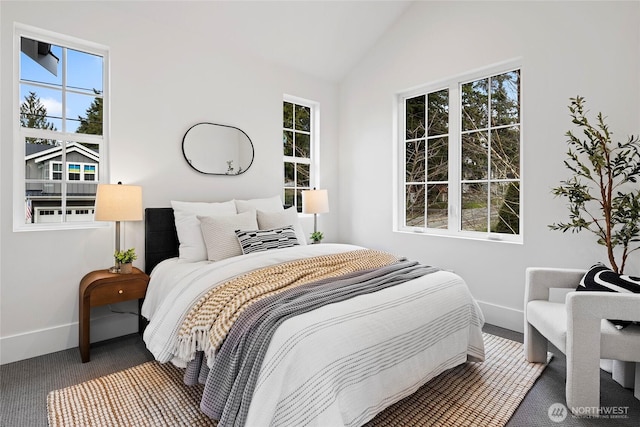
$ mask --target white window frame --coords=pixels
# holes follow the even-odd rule
[[[50,181],[61,181],[64,173],[64,170],[63,165],[61,161],[50,161],[49,164],[50,165],[49,172],[49,177]],[[55,170],[53,166],[57,166],[58,165],[60,166],[60,170]],[[58,173],[60,176],[60,178],[55,178],[53,174]]]
[[[294,156],[285,156],[283,151],[283,181],[282,192],[284,201],[284,190],[291,187],[284,187],[284,162],[290,162],[308,164],[310,165],[310,174],[309,179],[310,189],[316,188],[320,188],[320,162],[319,160],[320,134],[319,130],[320,126],[320,103],[295,96],[285,94],[283,97],[283,102],[287,102],[307,107],[309,107],[311,112],[310,117],[310,124],[311,128],[310,135],[310,159],[306,159]],[[307,214],[298,213],[302,216]]]
[[[63,172],[64,179],[60,181],[62,186],[61,197],[61,207],[51,208],[53,210],[62,210],[63,221],[58,223],[25,223],[25,190],[26,186],[25,171],[25,143],[28,137],[42,137],[46,132],[46,138],[71,143],[75,142],[99,145],[99,160],[96,165],[96,172],[100,169],[99,180],[86,182],[96,184],[109,182],[108,171],[108,150],[110,131],[109,50],[106,46],[19,23],[14,23],[13,42],[13,139],[14,143],[13,168],[13,232],[51,230],[87,228],[100,228],[110,226],[105,222],[88,221],[74,222],[66,221],[66,211],[69,207],[66,203],[66,187],[68,179],[68,170]],[[103,135],[93,135],[37,129],[23,128],[20,124],[20,64],[21,41],[22,37],[40,41],[103,57]],[[66,150],[63,150],[62,163],[66,164]],[[52,181],[42,180],[44,184]]]
[[[393,232],[411,233],[479,240],[513,243],[519,244],[523,243],[524,209],[523,126],[523,70],[521,57],[424,85],[396,93],[394,105],[394,173],[394,189]],[[519,152],[520,190],[519,235],[512,234],[461,230],[461,161],[462,155],[461,132],[461,88],[463,84],[520,69],[520,148]],[[444,89],[449,90],[448,199],[448,229],[405,226],[406,205],[405,176],[405,131],[406,125],[405,100],[420,95],[435,92]]]

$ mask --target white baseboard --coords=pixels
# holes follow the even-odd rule
[[[524,314],[522,310],[517,310],[512,308],[481,301],[477,301],[485,317],[485,322],[497,326],[522,333],[524,332]]]
[[[71,348],[78,347],[78,322],[66,324],[0,338],[0,364],[5,364]],[[138,332],[138,317],[131,314],[110,314],[91,319],[91,342],[96,342]],[[78,361],[80,362],[80,354],[78,350]]]
[[[0,338],[0,364],[5,364],[71,348],[78,347],[78,322],[68,324]],[[91,319],[91,342],[97,342],[137,332],[138,328],[138,317],[130,314],[110,314]],[[523,333],[523,311],[482,301],[477,301],[485,317],[485,322],[501,327]],[[78,351],[78,359],[80,362],[80,356]]]

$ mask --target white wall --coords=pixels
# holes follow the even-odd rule
[[[190,2],[188,7],[170,2],[2,2],[0,6],[0,358],[1,364],[77,345],[78,283],[86,272],[112,264],[113,228],[49,232],[12,233],[12,22],[19,22],[110,46],[111,52],[112,122],[111,181],[143,185],[145,207],[167,206],[171,199],[213,201],[278,194],[281,183],[281,101],[284,93],[321,102],[322,187],[330,190],[331,213],[318,217],[327,238],[385,249],[431,264],[455,270],[465,278],[492,323],[521,330],[524,269],[532,265],[587,267],[605,256],[590,235],[567,235],[549,231],[546,225],[567,217],[563,201],[553,199],[550,189],[568,175],[562,164],[566,148],[563,135],[570,126],[566,107],[569,96],[584,95],[592,111],[602,111],[610,117],[611,128],[620,136],[640,132],[640,6],[637,2],[544,2],[448,3],[420,2],[415,3],[339,86],[248,56],[238,50],[214,2]],[[393,95],[404,89],[519,56],[523,58],[525,241],[520,245],[392,233],[392,135]],[[208,177],[195,172],[183,161],[180,144],[183,133],[197,121],[212,121],[239,127],[251,137],[255,147],[255,162],[249,171],[238,177]],[[91,334],[95,341],[135,331],[136,318],[96,309]],[[126,223],[123,244],[143,252],[143,223]],[[640,274],[640,257],[637,252],[628,271]]]
[[[110,181],[142,185],[144,207],[169,206],[169,200],[210,201],[269,196],[280,193],[282,182],[281,120],[283,93],[318,101],[321,109],[321,153],[322,185],[337,202],[337,86],[246,55],[236,49],[217,13],[218,2],[191,2],[188,6],[175,2],[0,2],[1,85],[0,214],[1,251],[0,284],[0,362],[4,363],[77,346],[78,284],[85,273],[111,265],[114,242],[114,227],[96,229],[14,233],[12,229],[12,78],[13,23],[18,22],[109,46],[111,58],[111,112]],[[199,174],[187,165],[181,151],[182,136],[190,126],[202,120],[240,127],[249,135],[255,147],[255,160],[250,170],[238,177],[216,177]],[[92,341],[134,332],[137,328],[136,317],[129,315],[114,315],[99,307],[93,311]],[[144,247],[143,223],[124,223],[123,247],[135,247],[141,255]],[[337,215],[328,214],[318,218],[328,240],[337,240]],[[117,308],[135,310],[135,303],[126,303]],[[313,219],[305,218],[305,224],[310,231]],[[143,267],[142,255],[135,265]]]
[[[568,219],[564,201],[553,198],[550,189],[569,176],[562,162],[567,148],[564,135],[571,127],[567,106],[570,96],[585,96],[591,112],[604,111],[617,138],[640,132],[640,2],[418,2],[412,5],[340,85],[340,237],[353,243],[392,251],[426,263],[454,270],[466,280],[490,322],[521,331],[525,268],[529,266],[547,266],[587,268],[597,261],[607,261],[604,248],[597,245],[592,235],[563,233],[548,230],[547,224]],[[396,233],[392,232],[392,185],[393,95],[403,90],[517,57],[522,57],[524,157],[524,241],[522,245]],[[627,272],[640,274],[640,253],[636,252],[628,263]]]

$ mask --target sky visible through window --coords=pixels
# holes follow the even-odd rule
[[[67,83],[66,111],[62,112],[62,68],[64,64],[62,46],[51,45],[51,52],[59,59],[57,76],[48,71],[42,66],[21,52],[20,57],[20,78],[22,82],[20,86],[20,103],[24,102],[26,96],[31,92],[35,92],[46,109],[49,122],[53,123],[58,131],[63,131],[63,119],[66,119],[66,132],[75,132],[80,124],[78,117],[86,117],[86,112],[95,98],[94,89],[102,95],[103,89],[103,57],[67,48]],[[28,84],[32,82],[47,85]]]

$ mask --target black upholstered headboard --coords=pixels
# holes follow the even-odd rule
[[[178,249],[179,245],[175,225],[173,208],[145,208],[145,271],[148,275],[158,263],[166,259],[178,256]]]

